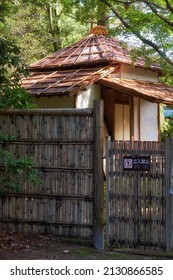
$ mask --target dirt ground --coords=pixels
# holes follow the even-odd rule
[[[142,254],[131,252],[127,252],[116,251],[111,248],[107,248],[103,251],[99,251],[93,248],[91,244],[87,243],[79,243],[78,239],[75,241],[64,240],[50,236],[42,235],[17,234],[17,233],[10,234],[0,230],[0,260],[76,260],[80,259],[97,260],[108,259],[106,260],[123,259],[173,259],[173,254],[167,254],[169,255],[162,254],[156,255],[158,254]]]

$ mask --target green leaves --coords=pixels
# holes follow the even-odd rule
[[[111,12],[120,20],[120,24],[123,24],[121,30],[119,27],[119,31],[121,31],[121,36],[123,34],[133,35],[133,33],[138,40],[139,38],[138,49],[139,51],[142,46],[141,53],[148,55],[151,49],[155,55],[159,56],[163,65],[166,65],[165,69],[169,69],[173,74],[173,58],[170,54],[173,46],[173,5],[171,5],[169,1],[159,0],[150,1],[150,0],[129,1],[97,0],[100,2],[105,4],[105,6],[109,7]],[[153,58],[151,55],[151,59]]]
[[[21,184],[25,182],[31,183],[33,185],[39,185],[43,183],[43,181],[41,178],[40,174],[35,168],[36,165],[30,157],[26,156],[22,156],[15,159],[13,155],[8,151],[5,149],[5,145],[6,141],[13,141],[17,138],[4,134],[0,134],[0,164],[1,168],[3,167],[4,169],[1,174],[2,174],[0,178],[1,192],[3,191],[1,190],[7,190],[11,189],[12,190],[19,191],[20,189]]]
[[[10,135],[4,133],[0,133],[0,145],[4,145],[6,143],[4,142],[11,141],[15,141],[16,140],[16,136]]]
[[[165,119],[161,124],[161,140],[163,141],[167,138],[173,135],[173,119]]]
[[[21,76],[27,76],[29,72],[25,64],[22,59],[20,49],[17,45],[14,39],[7,35],[7,30],[5,26],[5,16],[7,16],[10,10],[11,5],[14,5],[14,1],[7,1],[3,0],[0,4],[0,9],[3,13],[1,14],[0,23],[0,91],[0,109],[30,109],[36,107],[33,97],[24,89],[20,86],[20,82]],[[35,165],[31,158],[25,156],[14,158],[13,154],[6,150],[6,141],[15,141],[15,136],[12,136],[1,133],[0,136],[0,159],[1,173],[0,182],[1,188],[10,189],[8,188],[18,191],[21,183],[26,181],[34,184],[40,184],[41,180],[38,172],[34,169]]]
[[[32,109],[37,108],[37,107],[34,101],[34,97],[19,85],[15,84],[17,85],[12,84],[11,87],[7,85],[5,85],[1,86],[0,91],[0,109]]]
[[[13,39],[5,37],[0,37],[0,109],[15,109],[25,108],[29,109],[31,108],[35,108],[36,106],[34,102],[34,98],[24,89],[20,86],[19,82],[22,75],[27,76],[29,72],[26,66],[23,62],[20,56],[20,50]]]

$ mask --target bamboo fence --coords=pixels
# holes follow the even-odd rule
[[[67,109],[59,109],[57,110],[30,110],[0,111],[0,130],[4,133],[15,136],[18,140],[5,143],[5,147],[8,151],[12,152],[15,158],[25,155],[31,157],[36,164],[35,168],[39,171],[44,183],[41,185],[35,186],[21,181],[21,187],[19,192],[9,191],[1,194],[0,199],[0,228],[16,232],[37,233],[46,233],[50,234],[85,238],[90,239],[93,237],[93,180],[94,173],[93,160],[93,138],[94,132],[93,110],[87,109],[83,110]],[[3,176],[4,169],[1,165],[1,176]],[[2,191],[4,186],[1,186]]]
[[[112,141],[108,138],[107,147],[107,201],[107,226],[108,242],[117,247],[123,247],[162,250],[166,250],[166,198],[165,175],[165,154],[164,143],[158,142],[148,142]],[[124,158],[126,157],[133,158],[142,156],[150,159],[150,166],[149,170],[128,170],[124,169]]]

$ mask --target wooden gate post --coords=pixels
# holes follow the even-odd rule
[[[109,136],[107,137],[106,146],[106,236],[107,246],[109,246],[110,232],[110,201],[109,197],[110,189],[110,146],[111,136]]]
[[[166,251],[170,251],[173,250],[173,137],[169,137],[171,138],[167,138],[165,142],[165,168],[166,186]]]
[[[102,100],[97,100],[95,101],[94,102],[94,151],[93,155],[94,159],[93,158],[94,176],[94,183],[93,187],[94,187],[93,219],[93,244],[95,248],[99,250],[103,250],[104,248],[104,195],[103,174],[103,109],[104,105]]]

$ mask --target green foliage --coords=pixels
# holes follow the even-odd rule
[[[20,82],[21,76],[28,76],[28,70],[22,59],[20,55],[20,49],[17,45],[14,39],[11,38],[8,34],[8,29],[6,25],[5,17],[12,11],[14,12],[14,1],[7,1],[3,0],[0,4],[0,9],[1,13],[0,20],[0,109],[18,109],[22,108],[28,109],[36,107],[33,97],[24,89],[20,86]],[[2,190],[11,189],[18,191],[21,182],[29,182],[33,184],[40,184],[42,181],[38,173],[34,168],[35,164],[32,159],[26,156],[14,158],[13,154],[6,150],[6,142],[16,140],[15,136],[12,136],[1,133],[0,136],[0,165],[5,169],[1,172],[0,183]]]
[[[76,19],[81,22],[83,23],[85,22],[97,24],[101,18],[102,14],[107,10],[104,5],[97,0],[94,1],[90,0],[87,1],[83,0],[74,0],[72,1],[76,8],[75,13]]]
[[[5,85],[1,86],[0,93],[0,109],[32,109],[37,107],[35,103],[34,102],[34,97],[19,85],[17,84],[11,84],[11,88],[9,85]]]
[[[17,136],[9,135],[4,133],[0,133],[0,145],[4,145],[5,143],[5,142],[9,141],[13,141],[17,140],[16,137]]]
[[[173,135],[173,118],[164,118],[163,111],[163,106],[164,108],[163,104],[160,109],[161,119],[160,131],[161,133],[161,141],[163,141],[167,138]]]
[[[6,25],[5,17],[9,14],[10,11],[14,12],[14,1],[4,1],[6,0],[0,2],[0,9],[2,12],[0,20],[1,33],[0,34],[0,109],[12,109],[26,108],[28,109],[36,107],[33,97],[24,89],[20,86],[20,82],[21,76],[28,76],[29,72],[26,66],[21,57],[20,49],[17,45],[15,40],[8,35],[8,29]]]
[[[166,73],[171,77],[173,74],[173,57],[172,53],[173,39],[173,7],[172,2],[170,5],[170,1],[158,0],[150,1],[146,0],[134,1],[125,1],[103,0],[97,0],[110,9],[111,13],[118,19],[119,23],[118,28],[113,28],[115,33],[125,36],[136,42],[135,46],[138,51],[138,55],[149,57],[153,60],[153,55],[159,57],[159,61],[161,64],[165,73]]]
[[[162,123],[161,128],[161,140],[163,141],[167,138],[173,135],[173,119],[164,119],[166,120]]]
[[[9,37],[0,36],[0,55],[1,53],[0,60],[0,84],[7,84],[10,82],[9,79],[13,79],[13,81],[19,81],[21,74],[26,75],[24,76],[28,75],[28,71],[26,66],[23,62],[20,56],[20,49],[16,44],[14,40]]]
[[[167,119],[163,122],[165,123],[162,123],[161,128],[161,141],[163,141],[167,138],[173,135],[173,119]]]
[[[12,108],[14,109],[25,108],[29,109],[31,108],[35,108],[36,106],[34,102],[34,98],[25,89],[21,87],[19,82],[22,75],[27,76],[29,72],[26,66],[23,62],[20,56],[20,50],[13,39],[6,37],[0,36],[0,54],[1,52],[0,61],[0,109],[8,109]]]
[[[18,45],[20,45],[22,56],[26,64],[30,64],[41,58],[45,57],[46,55],[75,42],[75,41],[79,40],[88,33],[88,27],[86,24],[82,24],[76,21],[73,5],[71,0],[30,0],[19,0],[16,4],[17,8],[16,12],[10,13],[6,17],[6,22],[8,25],[10,35],[16,39]]]
[[[7,1],[3,0],[3,16],[8,24],[11,36],[16,38],[22,49],[22,54],[25,61],[29,64],[41,58],[55,50],[62,48],[86,35],[92,26],[98,24],[109,26],[111,34],[123,36],[122,38],[126,37],[128,41],[136,42],[135,47],[139,55],[145,55],[149,63],[149,57],[159,60],[167,76],[167,81],[170,82],[173,71],[173,57],[172,53],[173,39],[173,5],[168,1],[161,0],[145,1],[105,0],[30,0]]]
[[[1,172],[3,172],[3,176],[0,177],[1,192],[7,190],[11,189],[12,190],[19,191],[20,189],[20,184],[24,182],[32,183],[34,185],[42,184],[43,182],[38,171],[34,169],[35,165],[36,165],[31,158],[27,156],[23,156],[16,159],[14,159],[14,157],[10,152],[5,149],[6,145],[5,145],[7,141],[14,141],[17,139],[13,136],[12,136],[4,134],[0,134],[0,165],[5,169]]]

